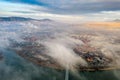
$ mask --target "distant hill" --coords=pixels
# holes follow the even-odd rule
[[[46,21],[50,22],[54,20],[48,19],[42,19],[38,21],[45,21],[46,23]]]
[[[116,22],[120,22],[120,19],[115,19],[114,21]]]
[[[35,20],[31,18],[18,17],[0,17],[0,21],[24,21]]]
[[[49,19],[41,19],[39,20],[30,18],[18,17],[0,17],[0,21],[30,21],[31,20],[40,21],[47,22],[45,21],[50,22],[54,20]]]
[[[120,29],[120,22],[113,21],[111,22],[91,22],[85,23],[82,25],[89,27],[97,29]]]

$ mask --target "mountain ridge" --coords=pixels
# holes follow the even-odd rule
[[[29,21],[33,20],[38,21],[53,21],[53,20],[45,18],[46,19],[38,19],[28,18],[22,17],[18,17],[12,16],[14,17],[0,17],[0,21]]]

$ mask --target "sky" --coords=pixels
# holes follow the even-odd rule
[[[51,19],[65,21],[73,21],[77,22],[82,21],[94,21],[98,20],[103,21],[109,20],[120,19],[120,0],[0,0],[0,17],[9,16],[27,17],[38,19],[50,18]]]

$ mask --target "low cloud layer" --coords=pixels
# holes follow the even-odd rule
[[[30,21],[18,22],[20,21],[15,22],[15,21],[8,22],[2,21],[4,22],[0,22],[0,41],[1,45],[0,46],[1,50],[5,56],[4,60],[0,62],[0,70],[4,72],[4,76],[0,76],[1,77],[4,79],[9,80],[5,78],[7,76],[13,80],[32,80],[32,77],[29,77],[34,74],[38,77],[38,76],[42,77],[44,75],[48,75],[50,74],[46,72],[49,70],[44,70],[42,67],[40,71],[38,71],[38,67],[34,66],[33,64],[25,63],[24,64],[24,59],[22,58],[23,61],[19,61],[20,57],[16,57],[14,56],[19,56],[12,52],[8,53],[6,49],[11,48],[10,45],[11,40],[18,42],[16,43],[24,42],[23,37],[29,37],[33,36],[41,39],[37,41],[45,45],[48,51],[46,54],[53,58],[56,62],[62,66],[62,67],[67,68],[69,67],[70,70],[76,71],[76,67],[79,65],[87,65],[86,61],[76,54],[75,53],[73,50],[73,48],[77,45],[82,46],[80,45],[85,44],[81,40],[70,37],[73,33],[74,36],[74,34],[79,36],[80,34],[83,38],[86,37],[90,39],[91,39],[90,45],[94,47],[99,48],[103,54],[107,57],[113,58],[119,67],[120,55],[119,56],[120,49],[119,29],[118,28],[118,32],[114,31],[104,30],[96,30],[88,28],[84,26],[80,25],[77,29],[75,25],[74,28],[72,24],[72,26],[67,24],[59,23],[52,21],[48,22],[50,21],[44,22]],[[19,70],[18,67],[20,67],[26,68],[22,71],[21,72],[21,68]],[[15,66],[18,66],[17,69],[14,68],[13,64],[15,64]],[[9,74],[13,71],[12,75]],[[54,72],[52,73],[58,73],[56,72],[52,71]],[[51,74],[49,78],[51,79]],[[10,61],[14,61],[12,62],[8,62]],[[18,72],[14,71],[17,70]],[[6,60],[7,60],[9,61],[5,61]],[[18,63],[17,61],[18,59]]]

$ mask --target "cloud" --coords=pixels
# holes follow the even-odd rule
[[[111,0],[107,1],[99,0],[92,0],[88,1],[84,0],[70,0],[72,1],[64,0],[46,0],[14,0],[2,0],[1,2],[0,0],[0,5],[3,7],[0,7],[0,16],[13,16],[28,17],[38,19],[48,18],[56,20],[66,21],[67,22],[71,22],[86,21],[86,20],[88,21],[92,19],[93,20],[111,20],[117,18],[119,18],[120,5],[118,5],[120,2],[119,0],[114,0],[114,2]]]
[[[120,13],[119,15],[120,11],[120,10],[116,11],[103,11],[96,13],[87,14],[84,16],[86,16],[85,20],[89,20],[89,22],[92,18],[93,21],[100,21],[98,20],[107,21],[111,21],[117,19],[119,19],[120,17]]]
[[[105,0],[107,1],[99,0],[100,1],[96,0],[89,0],[91,1],[85,0],[70,0],[72,1],[68,0],[61,0],[63,1],[59,0],[37,0],[39,3],[39,1],[50,6],[47,7],[51,10],[48,11],[53,12],[59,14],[74,14],[89,13],[87,12],[91,13],[93,12],[106,11],[104,10],[108,11],[113,10],[113,11],[118,10],[120,9],[120,4],[119,6],[120,2],[119,0],[113,0],[115,1],[111,0]]]
[[[80,20],[84,17],[83,16],[67,15],[58,14],[50,13],[49,9],[41,6],[26,4],[17,3],[5,2],[0,2],[0,5],[3,7],[0,7],[0,16],[13,16],[28,17],[38,19],[48,18],[58,20],[73,20],[73,18],[77,19],[74,21],[79,20]],[[4,10],[3,8],[4,6]]]
[[[36,5],[37,6],[33,5],[35,6],[27,4],[15,3],[2,1],[3,2],[0,2],[1,7],[2,6],[0,9],[2,11],[12,11],[10,12],[15,11],[21,11],[34,12],[34,9],[39,8],[41,10],[45,10],[45,8],[43,7],[38,6]],[[4,8],[3,9],[3,7],[4,7]]]
[[[6,0],[4,1],[9,1],[14,2],[23,3],[35,5],[41,6],[49,9],[48,11],[49,13],[60,14],[76,14],[74,15],[78,14],[85,13],[90,13],[104,11],[115,11],[120,9],[120,1],[118,0],[88,0],[90,1],[86,0]],[[39,9],[38,10],[39,12]]]

